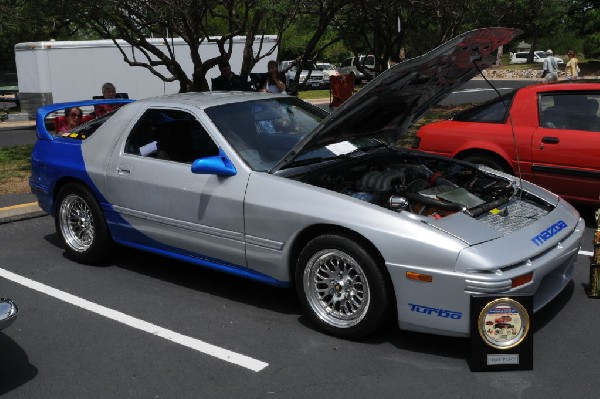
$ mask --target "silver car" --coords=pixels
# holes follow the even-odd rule
[[[470,297],[494,295],[532,295],[537,311],[559,294],[570,280],[585,226],[576,210],[561,198],[532,184],[488,168],[396,147],[399,138],[419,116],[495,60],[494,51],[519,33],[509,28],[488,28],[465,33],[425,55],[397,65],[383,73],[331,114],[288,95],[244,92],[179,94],[130,102],[111,114],[59,135],[45,129],[44,117],[66,104],[47,106],[38,111],[37,140],[32,155],[31,187],[43,209],[55,218],[56,229],[70,258],[83,263],[94,263],[111,255],[111,245],[119,244],[282,287],[294,287],[309,318],[323,331],[340,337],[357,338],[376,331],[393,313],[402,329],[457,336],[470,336]]]

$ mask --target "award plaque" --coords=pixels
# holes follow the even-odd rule
[[[529,370],[533,368],[533,337],[531,331],[531,317],[533,313],[533,300],[531,296],[476,297],[471,296],[471,351],[469,365],[472,371]]]

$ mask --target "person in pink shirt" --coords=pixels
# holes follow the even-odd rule
[[[82,123],[83,114],[82,110],[78,107],[71,107],[65,109],[65,117],[66,123],[60,126],[57,133],[63,133],[71,131],[74,128],[78,126]]]

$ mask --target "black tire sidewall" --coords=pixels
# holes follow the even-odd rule
[[[299,256],[295,273],[295,284],[298,297],[306,314],[321,330],[338,337],[349,339],[357,339],[370,334],[379,329],[386,320],[389,311],[391,294],[390,289],[391,285],[386,274],[382,272],[381,268],[367,251],[353,240],[340,235],[322,235],[310,241],[304,248]],[[344,252],[353,258],[361,267],[367,279],[369,286],[370,303],[366,315],[358,324],[347,328],[340,328],[326,323],[315,314],[308,302],[304,288],[303,275],[309,260],[315,253],[325,249],[334,249]]]

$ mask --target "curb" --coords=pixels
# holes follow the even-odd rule
[[[0,208],[0,224],[3,224],[23,220],[48,215],[38,206],[37,202],[27,203],[14,205]]]
[[[34,128],[35,126],[35,121],[18,121],[6,120],[1,122],[0,123],[0,130],[6,129],[25,128]]]

